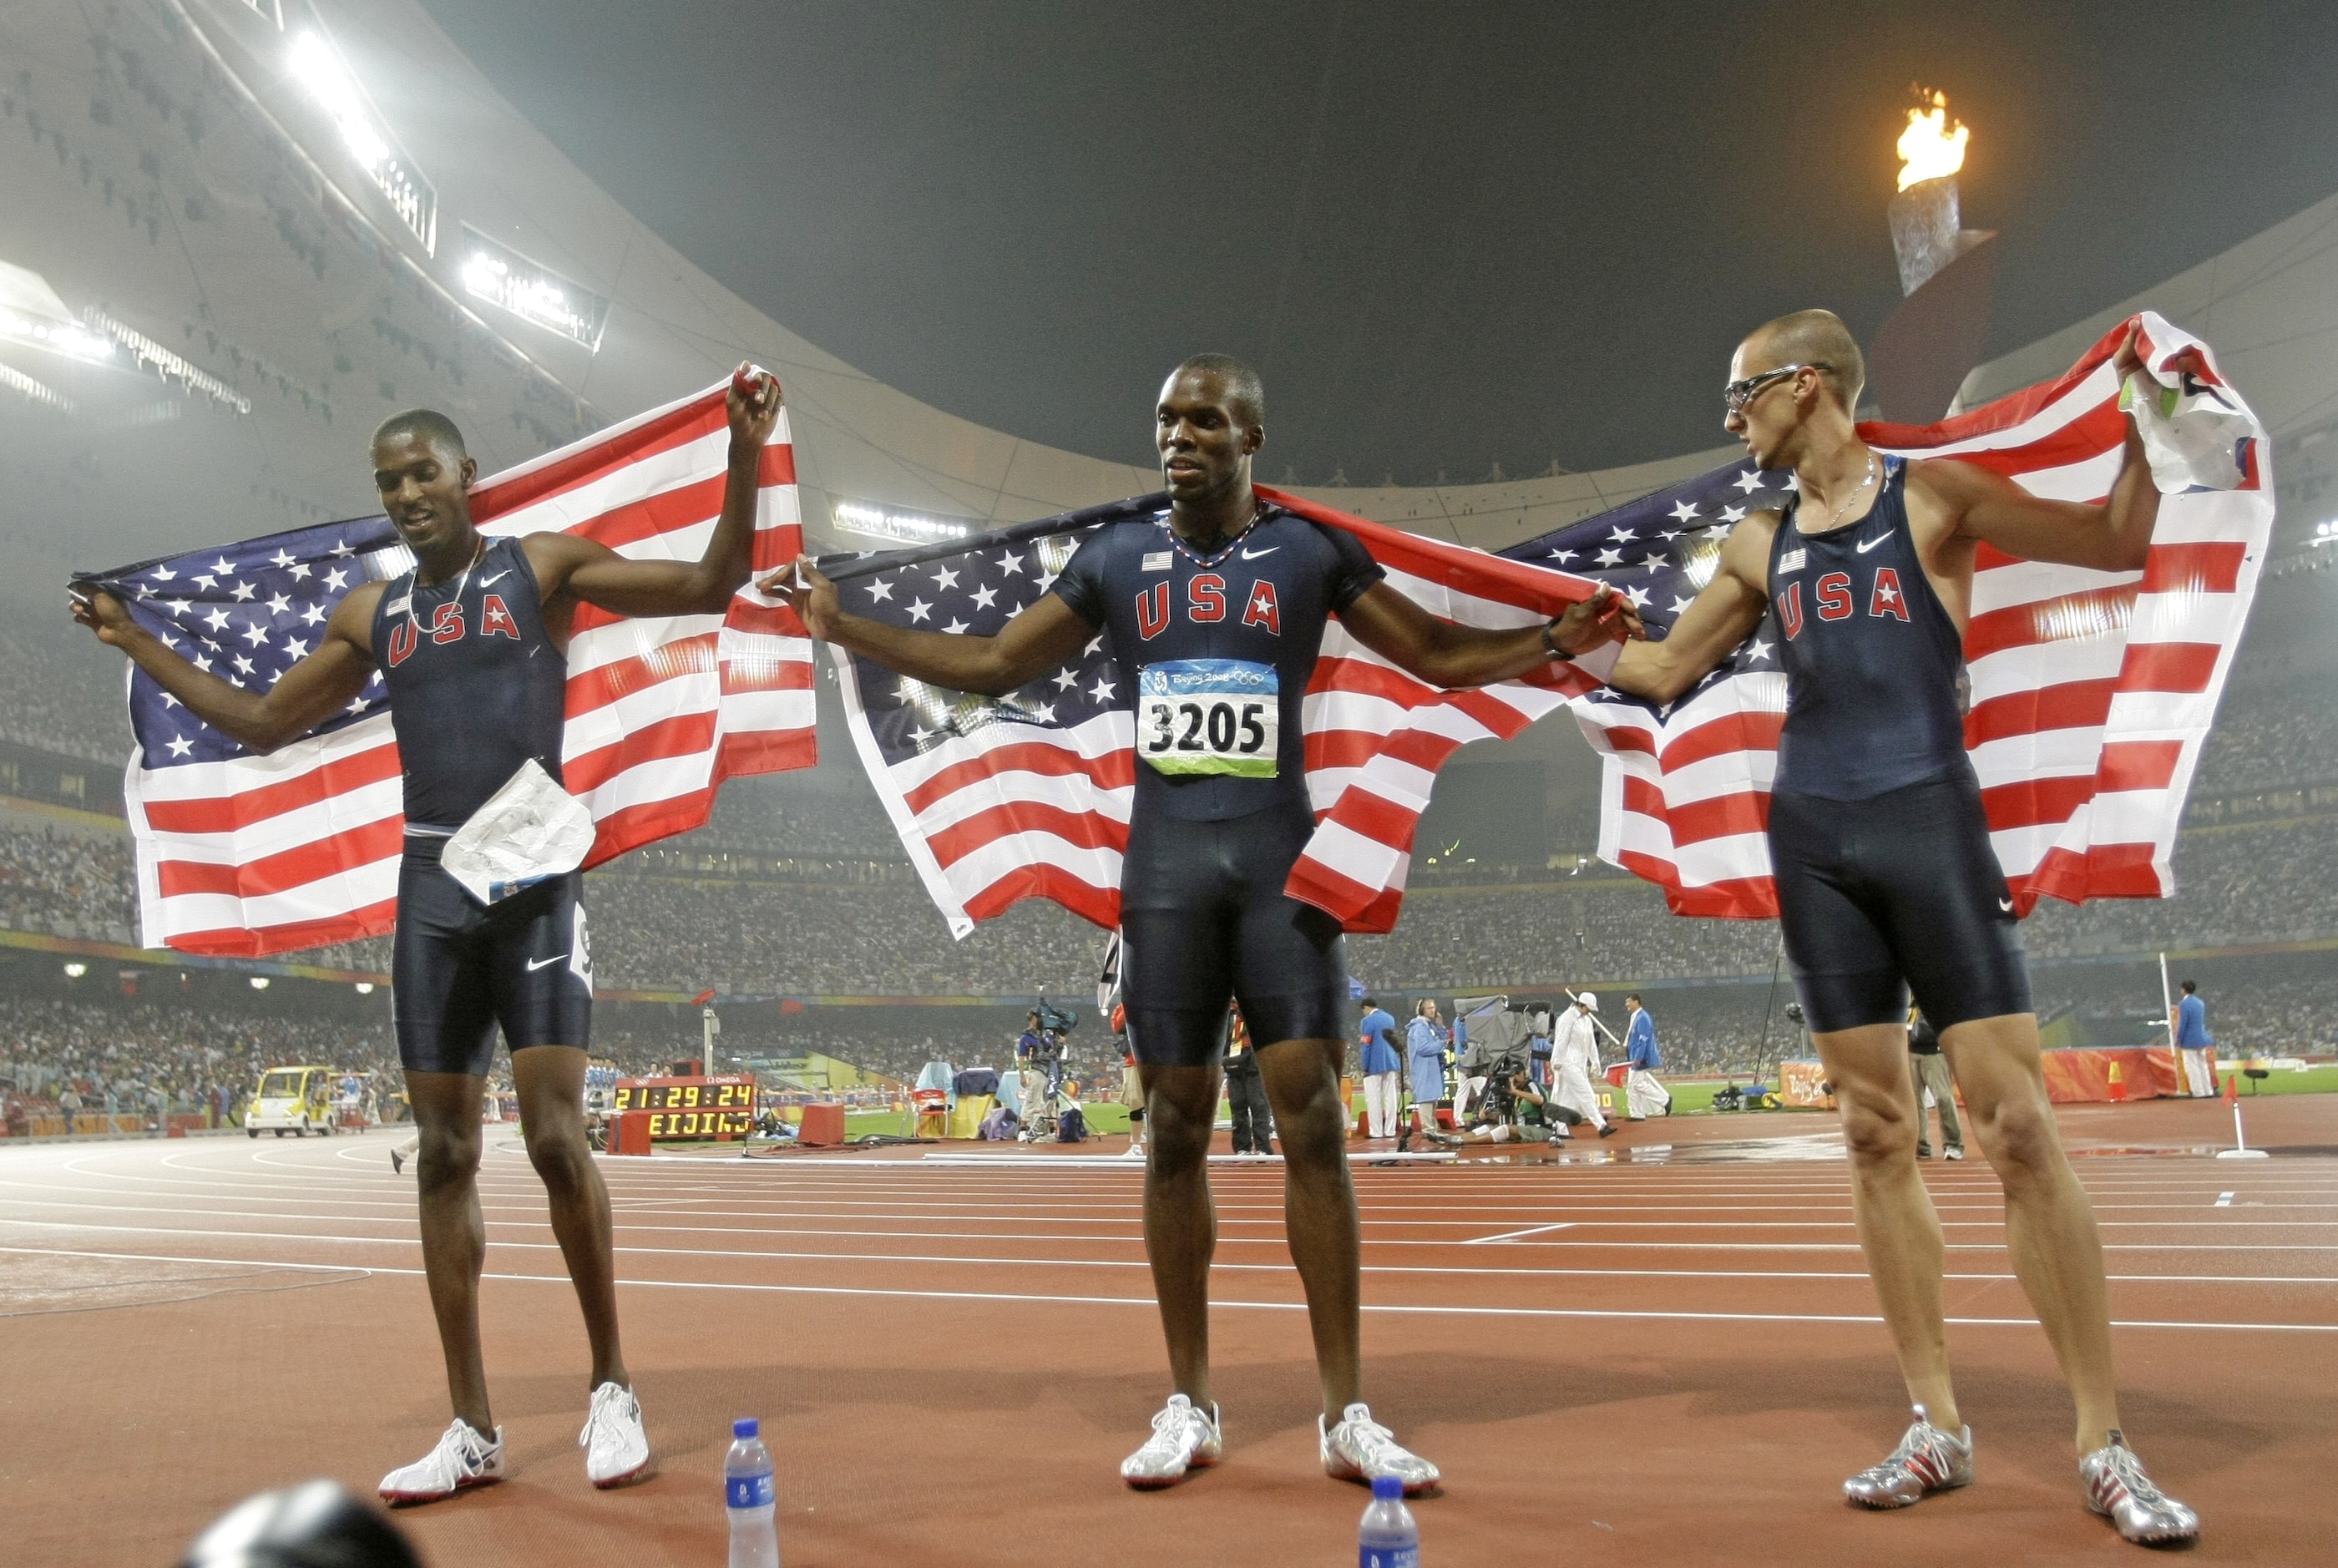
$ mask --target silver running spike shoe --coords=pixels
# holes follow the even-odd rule
[[[1842,1485],[1847,1498],[1853,1504],[1873,1509],[1894,1509],[1911,1505],[1931,1493],[1962,1487],[1972,1481],[1972,1442],[1970,1426],[1954,1435],[1930,1424],[1923,1406],[1913,1406],[1915,1420],[1888,1459],[1848,1479]]]
[[[1121,1465],[1122,1478],[1134,1489],[1155,1489],[1171,1485],[1193,1470],[1216,1464],[1223,1455],[1223,1437],[1216,1404],[1205,1414],[1193,1405],[1187,1395],[1173,1395],[1164,1407],[1154,1417],[1152,1436]]]
[[[2079,1464],[2089,1508],[2111,1520],[2126,1541],[2153,1544],[2196,1540],[2199,1522],[2194,1510],[2163,1494],[2145,1473],[2138,1456],[2127,1446],[2120,1431],[2112,1429],[2107,1446],[2087,1455]]]
[[[1398,1445],[1390,1430],[1373,1420],[1367,1405],[1361,1402],[1347,1405],[1338,1424],[1331,1424],[1319,1416],[1319,1449],[1327,1474],[1335,1478],[1369,1483],[1377,1476],[1392,1475],[1400,1480],[1407,1496],[1423,1493],[1439,1485],[1441,1473],[1434,1464]]]

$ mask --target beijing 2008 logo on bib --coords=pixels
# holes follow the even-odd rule
[[[1250,661],[1205,659],[1165,662],[1144,666],[1139,672],[1136,710],[1138,754],[1157,771],[1173,776],[1214,775],[1269,779],[1276,777],[1280,714],[1278,674],[1272,666]]]

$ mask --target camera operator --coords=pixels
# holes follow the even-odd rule
[[[1501,1071],[1490,1074],[1486,1096],[1469,1126],[1459,1136],[1439,1132],[1430,1134],[1434,1142],[1449,1146],[1475,1143],[1534,1142],[1565,1142],[1571,1136],[1570,1128],[1583,1120],[1574,1110],[1552,1102],[1534,1082],[1528,1066],[1506,1061]]]
[[[1037,1142],[1055,1136],[1055,1102],[1060,1088],[1063,1062],[1062,1031],[1071,1025],[1067,1016],[1043,1002],[1027,1014],[1026,1030],[1017,1040],[1015,1053],[1020,1073],[1022,1142]]]

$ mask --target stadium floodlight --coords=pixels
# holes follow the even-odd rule
[[[2315,536],[2312,543],[2316,547],[2338,542],[2338,521],[2326,521],[2316,524]]]
[[[976,531],[976,525],[970,522],[896,511],[879,504],[848,500],[836,502],[830,511],[836,526],[844,531],[906,544],[933,544],[967,537]]]
[[[596,353],[611,307],[609,301],[481,233],[467,223],[462,226],[464,240],[463,284],[469,294],[538,326],[559,333]]]
[[[69,978],[77,979],[83,977],[87,973],[87,966],[85,963],[75,961],[66,963],[64,966],[64,971]]]
[[[115,352],[113,342],[102,333],[83,327],[41,273],[0,261],[0,338],[75,358],[102,363],[110,360]]]
[[[384,128],[370,102],[333,46],[319,33],[306,30],[296,37],[290,54],[292,73],[335,124],[349,152],[421,243],[427,254],[435,256],[438,199],[433,187]]]
[[[263,975],[255,975],[250,977],[249,983],[251,988],[256,991],[263,991],[269,988],[270,982],[270,977]]]
[[[359,982],[355,984],[356,993],[360,995],[371,995],[376,988],[374,983],[368,982]]]

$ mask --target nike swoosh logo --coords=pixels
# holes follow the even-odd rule
[[[565,962],[569,956],[565,953],[551,958],[540,961],[527,961],[526,967],[529,972],[535,972],[555,964]]]
[[[480,584],[483,589],[491,585],[508,573],[507,570],[486,578],[481,579]]]
[[[1241,559],[1249,560],[1263,556],[1273,553],[1281,548],[1281,546],[1273,546],[1264,549],[1253,551],[1248,548],[1242,549]]]
[[[1864,554],[1885,542],[1891,537],[1888,534],[1861,542],[1856,545],[1857,553]]]
[[[2001,911],[2010,913],[2013,909],[2015,905],[2009,899],[2001,899],[1998,902]]]

